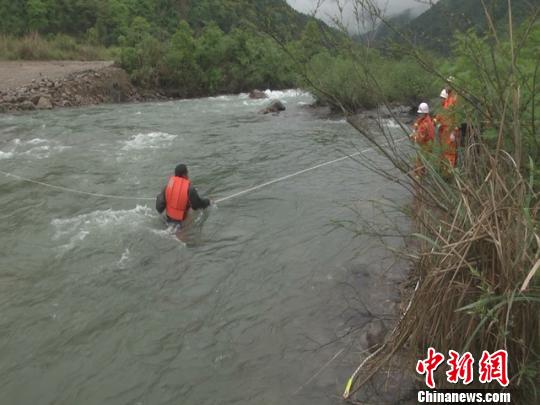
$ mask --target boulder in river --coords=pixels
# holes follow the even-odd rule
[[[24,111],[25,110],[33,110],[36,108],[34,104],[29,100],[25,100],[17,105],[17,108]]]
[[[52,109],[53,107],[53,106],[49,98],[47,97],[40,97],[36,105],[36,108],[39,109]]]
[[[264,92],[257,89],[253,89],[249,94],[249,98],[252,99],[263,99],[268,98],[267,94]]]
[[[271,102],[271,104],[267,106],[267,107],[260,111],[260,113],[264,114],[273,113],[279,113],[280,111],[284,111],[286,108],[284,104],[280,101],[276,100]]]

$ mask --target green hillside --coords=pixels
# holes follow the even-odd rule
[[[457,31],[462,32],[472,28],[478,33],[484,32],[489,28],[481,1],[461,0],[440,0],[429,9],[416,18],[403,24],[406,18],[396,19],[389,21],[396,27],[408,34],[415,44],[441,53],[447,53],[451,50],[453,34]],[[486,0],[485,4],[493,18],[493,23],[497,30],[504,32],[507,26],[508,18],[508,0]],[[523,0],[512,0],[512,16],[516,27],[529,16],[538,10],[540,6],[537,1]],[[382,26],[377,33],[377,39],[379,43],[388,42],[397,38],[388,27]]]
[[[156,37],[166,37],[174,33],[180,21],[187,21],[192,29],[199,31],[210,23],[215,23],[223,31],[227,33],[233,29],[248,24],[256,25],[271,22],[274,28],[286,37],[292,38],[301,32],[309,17],[294,10],[283,0],[12,0],[0,2],[0,33],[19,36],[34,32],[44,35],[65,34],[82,39],[88,38],[95,42],[108,46],[119,43],[121,36],[127,34],[135,18],[142,17],[147,21]]]
[[[14,0],[0,2],[0,59],[16,60],[23,59],[41,60],[52,59],[115,59],[130,75],[133,82],[141,87],[158,88],[172,96],[188,97],[245,91],[258,87],[265,88],[292,87],[296,81],[280,47],[264,33],[271,31],[288,43],[299,39],[311,18],[294,10],[283,0]]]

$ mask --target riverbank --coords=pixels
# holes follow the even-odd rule
[[[26,111],[95,105],[109,103],[124,103],[150,101],[169,99],[181,99],[166,93],[166,89],[151,89],[138,87],[131,81],[127,72],[112,61],[0,61],[0,113],[20,111]],[[398,117],[405,122],[410,122],[410,107],[396,104],[390,108],[372,109],[358,112],[358,119],[369,120]],[[328,107],[317,102],[307,107],[319,110],[322,114],[332,116],[342,116],[341,112],[327,111]],[[264,99],[269,97],[264,91],[252,90],[249,98]]]
[[[139,89],[132,84],[127,73],[110,61],[94,61],[90,62],[76,61],[1,61],[0,66],[0,112],[24,111],[40,109],[50,109],[62,107],[76,107],[106,103],[133,102],[161,99],[166,98],[158,92]]]

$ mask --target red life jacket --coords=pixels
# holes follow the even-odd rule
[[[171,220],[182,221],[185,219],[189,206],[189,192],[190,182],[188,179],[181,177],[174,176],[170,178],[166,188],[166,214]]]

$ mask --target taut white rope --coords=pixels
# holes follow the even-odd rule
[[[213,201],[216,203],[220,203],[274,184],[313,170],[354,157],[372,150],[375,148],[371,147],[361,151],[329,161],[318,164],[312,167],[295,172],[266,182],[238,192],[228,196]],[[155,197],[137,197],[113,195],[88,192],[50,184],[43,182],[27,178],[0,170],[0,172],[6,176],[18,179],[19,180],[47,187],[54,189],[71,193],[104,198],[123,200],[127,200],[148,201],[155,200]],[[400,143],[403,139],[396,141]]]
[[[222,198],[218,199],[213,202],[219,203],[236,197],[245,194],[262,188],[273,184],[299,175],[316,169],[331,164],[347,159],[365,152],[366,151],[358,152],[353,154],[349,155],[326,162],[317,165],[288,175],[283,176],[244,190]]]
[[[85,195],[92,196],[108,198],[112,199],[131,200],[155,200],[155,197],[134,197],[124,196],[112,195],[97,193],[88,192],[50,184],[34,180],[6,172],[0,170],[0,172],[6,176],[15,178],[19,180],[59,190],[72,193]]]
[[[269,181],[247,189],[233,194],[216,200],[213,202],[219,203],[239,196],[265,187],[288,179],[299,175],[334,163],[357,156],[361,154],[365,153],[374,149],[374,147],[370,147],[361,151],[356,152],[350,155],[345,156],[326,162],[322,163],[306,169],[301,170],[297,172],[274,179]],[[397,142],[401,142],[403,139],[396,141]]]

